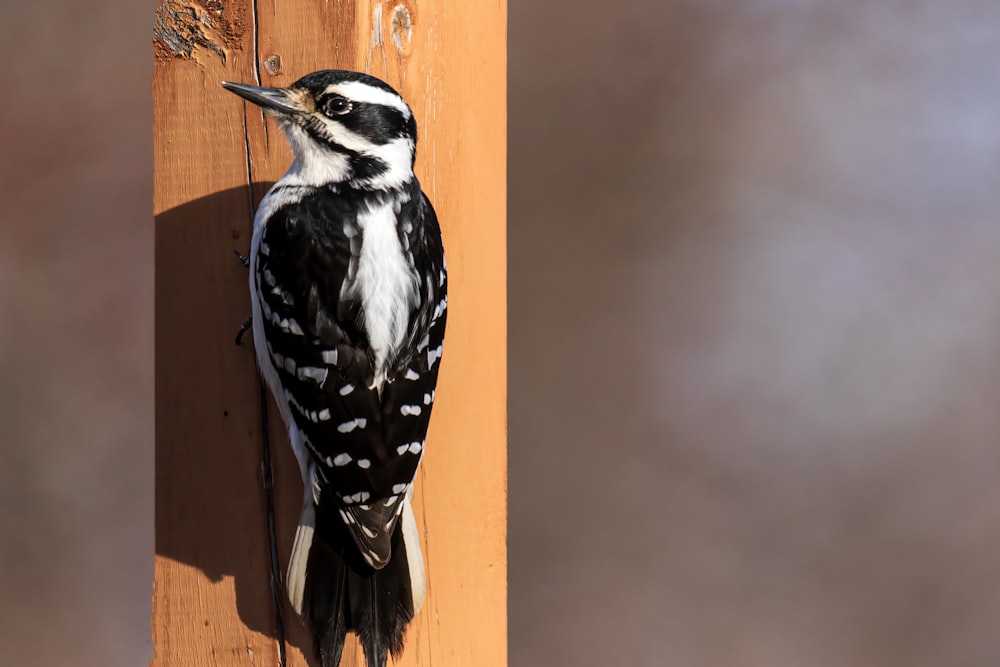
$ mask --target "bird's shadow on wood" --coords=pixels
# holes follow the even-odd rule
[[[255,182],[250,190],[242,185],[164,211],[155,217],[155,369],[156,555],[198,568],[213,583],[225,586],[231,576],[239,618],[249,629],[277,639],[278,631],[262,470],[262,416],[261,386],[255,369],[252,333],[247,331],[242,347],[234,343],[235,334],[250,311],[247,269],[234,257],[234,251],[249,253],[253,206],[272,184]],[[279,570],[284,573],[302,500],[302,483],[279,418],[268,398],[270,446],[275,485],[275,514]],[[288,605],[284,590],[278,589],[284,633],[289,649],[296,647],[317,667],[312,640]],[[168,591],[170,595],[202,595],[198,588]],[[187,622],[210,627],[217,619],[191,619]],[[205,608],[195,597],[191,609]]]

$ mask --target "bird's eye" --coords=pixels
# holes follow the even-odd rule
[[[323,104],[323,110],[325,114],[329,116],[346,114],[351,111],[352,107],[351,101],[344,97],[339,95],[332,95],[325,100]]]

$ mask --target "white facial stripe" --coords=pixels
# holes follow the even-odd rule
[[[379,159],[388,166],[386,171],[369,179],[365,179],[363,183],[373,187],[386,188],[398,187],[407,182],[412,176],[413,142],[405,138],[397,138],[383,145],[375,146],[365,154]]]
[[[328,94],[339,94],[353,101],[378,104],[391,107],[403,114],[404,118],[409,119],[412,115],[408,106],[399,96],[380,88],[374,87],[360,81],[351,81],[330,85],[324,92]]]
[[[380,159],[388,168],[387,173],[381,174],[376,178],[383,179],[408,178],[411,174],[414,146],[412,141],[407,138],[396,138],[384,144],[375,144],[364,137],[348,129],[335,119],[322,118],[328,133],[334,141],[345,148],[363,155]]]
[[[352,151],[368,155],[374,150],[379,147],[360,135],[350,130],[336,120],[324,117],[320,117],[326,128],[326,130],[330,137],[338,144]]]

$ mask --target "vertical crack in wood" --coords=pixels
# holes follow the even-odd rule
[[[244,141],[245,147],[245,158],[248,200],[248,209],[250,212],[250,222],[251,236],[253,229],[253,221],[256,204],[256,200],[253,183],[253,165],[249,137],[247,111],[247,103],[244,101],[243,118]]]
[[[251,12],[253,39],[254,71],[256,84],[261,86],[261,65],[259,49],[259,32],[258,9],[257,0],[253,0],[251,4]]]
[[[252,0],[251,5],[252,37],[252,42],[255,84],[259,86],[262,85],[260,52],[259,45],[259,32],[258,7],[257,0]],[[265,148],[269,150],[269,139],[268,128],[263,108],[259,108],[260,118],[264,129],[265,143]]]
[[[277,547],[276,525],[275,518],[273,468],[270,455],[269,424],[268,411],[267,390],[262,380],[259,384],[262,437],[262,477],[267,503],[267,521],[271,566],[271,580],[272,602],[274,607],[280,667],[287,667],[287,655],[282,610],[282,589],[281,572]]]
[[[260,401],[260,420],[262,447],[261,477],[266,499],[266,515],[271,569],[270,584],[275,621],[275,632],[279,656],[279,667],[287,667],[287,652],[282,610],[283,584],[277,546],[274,493],[274,480],[270,449],[267,388],[256,364]],[[254,173],[249,134],[247,109],[248,105],[244,103],[243,125],[246,161],[246,173],[250,215],[251,235],[253,230],[253,220],[257,201],[254,189]],[[253,42],[254,74],[257,85],[261,85],[259,41],[259,29],[257,0],[253,0],[251,7]],[[265,146],[267,138],[267,126],[262,109],[261,119],[265,132]]]

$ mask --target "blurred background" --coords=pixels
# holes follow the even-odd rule
[[[986,0],[643,0],[552,2],[510,0],[510,664],[537,665],[982,667],[1000,664],[1000,125],[1000,5]],[[7,437],[0,451],[0,648],[9,664],[143,665],[152,653],[148,638],[152,540],[152,186],[150,40],[154,1],[53,2],[0,4],[0,58],[5,65],[0,106],[0,415]]]

